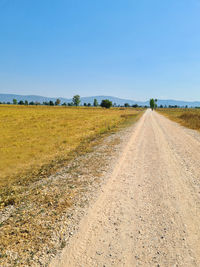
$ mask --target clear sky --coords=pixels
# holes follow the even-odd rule
[[[200,100],[200,0],[0,0],[0,93],[33,94],[60,97],[70,97],[77,93],[82,96],[109,95],[138,100],[144,100],[154,97],[165,99]]]

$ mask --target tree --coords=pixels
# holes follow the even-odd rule
[[[124,107],[130,107],[130,106],[127,102],[126,104],[125,102]]]
[[[132,105],[133,108],[137,108],[138,106],[138,104],[136,104]]]
[[[97,107],[98,106],[98,102],[97,99],[94,99],[93,106]]]
[[[152,97],[152,99],[150,99],[150,107],[153,111],[155,107],[155,101]]]
[[[100,105],[101,107],[110,108],[112,106],[112,102],[110,100],[106,99],[104,101],[103,99]]]
[[[157,106],[157,101],[159,100],[155,99],[154,102],[155,100],[155,107],[154,107],[156,110]]]
[[[13,99],[13,104],[16,105],[17,103],[17,99]]]
[[[61,101],[59,100],[61,99],[57,99],[55,102],[55,105],[59,105]]]
[[[79,95],[75,95],[72,100],[72,101],[75,106],[79,106],[80,102],[80,96]]]
[[[90,107],[91,105],[91,103],[88,103],[87,106]]]
[[[21,99],[18,103],[20,105],[24,105],[24,103]]]
[[[49,104],[50,106],[54,106],[54,102],[51,100],[50,99]]]
[[[28,101],[26,99],[25,101],[25,105],[28,105]]]
[[[87,106],[87,103],[84,103],[84,106]]]
[[[32,100],[30,103],[29,101],[29,105],[34,105],[35,104]]]

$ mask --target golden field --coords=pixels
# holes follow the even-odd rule
[[[75,107],[60,107],[38,106],[28,106],[0,105],[0,133],[0,186],[7,185],[18,180],[20,175],[24,175],[29,172],[33,172],[37,173],[40,168],[45,165],[52,164],[67,159],[72,151],[78,151],[83,143],[87,144],[90,140],[118,126],[125,121],[129,120],[141,112],[134,109],[121,109],[115,108],[111,109]]]
[[[166,116],[170,119],[177,122],[186,127],[197,130],[200,130],[200,109],[189,108],[185,109],[181,108],[165,108],[163,109],[157,109],[158,112]]]
[[[100,108],[33,106],[0,105],[0,230],[0,256],[1,266],[31,266],[45,255],[51,255],[65,245],[71,223],[70,218],[73,209],[87,205],[87,192],[101,183],[101,178],[120,139],[116,135],[106,138],[103,142],[102,138],[125,126],[136,121],[143,113],[143,109],[123,108],[104,109]]]

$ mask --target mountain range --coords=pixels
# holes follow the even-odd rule
[[[123,105],[127,102],[130,106],[131,105],[137,104],[141,106],[147,106],[149,105],[149,101],[141,101],[126,99],[119,98],[111,96],[101,96],[81,97],[81,106],[85,103],[89,103],[93,104],[94,99],[96,98],[99,104],[104,99],[108,99],[117,105]],[[11,102],[12,104],[13,99],[17,99],[17,101],[23,100],[22,101],[28,100],[26,101],[30,102],[32,101],[35,102],[40,102],[40,103],[52,101],[55,102],[57,98],[40,96],[36,95],[27,95],[7,94],[0,94],[0,102],[6,102],[4,103]],[[188,101],[174,100],[170,99],[164,100],[158,99],[158,106],[162,105],[165,106],[173,105],[172,106],[176,105],[182,107],[187,105],[189,107],[200,107],[200,101],[192,101],[194,102]],[[61,104],[65,102],[65,103],[69,103],[72,102],[72,99],[67,98],[57,97],[61,100]]]

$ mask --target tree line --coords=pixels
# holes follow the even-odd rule
[[[145,108],[149,108],[149,107],[153,110],[157,108],[188,108],[188,106],[168,105],[162,105],[162,103],[159,107],[157,104],[157,99],[153,99],[152,97],[149,102],[149,106],[145,105],[146,106],[141,106],[137,104],[130,105],[129,103],[125,103],[122,105],[118,105],[107,99],[102,100],[100,104],[98,103],[97,99],[94,99],[93,104],[89,103],[84,103],[83,106],[88,107],[92,107],[90,106],[96,107],[100,106],[104,108],[117,107],[124,107],[129,108],[127,107],[137,108],[141,107]],[[72,99],[72,102],[67,103],[65,102],[61,104],[61,100],[57,98],[55,102],[51,100],[50,101],[46,101],[42,103],[41,103],[37,101],[32,101],[28,102],[27,100],[22,101],[24,100],[17,101],[17,99],[13,99],[13,101],[11,102],[0,102],[0,104],[5,104],[24,105],[38,105],[57,106],[61,105],[64,106],[80,106],[81,100],[80,96],[78,95],[74,95]],[[196,108],[200,108],[200,107],[194,107]]]
[[[150,104],[150,108],[153,110],[159,107],[159,108],[188,108],[188,107],[187,105],[183,106],[175,105],[167,105],[169,106],[165,105],[162,105],[162,104],[159,106],[157,105],[157,101],[159,100],[155,99],[151,98],[153,99],[150,99],[149,104]],[[200,108],[200,107],[196,107],[194,107],[198,109],[199,108]]]
[[[45,101],[41,103],[37,101],[32,101],[28,102],[27,100],[21,100],[17,101],[17,99],[13,99],[13,101],[11,102],[0,102],[0,104],[5,104],[22,105],[39,105],[56,106],[60,106],[58,105],[67,106],[80,106],[81,100],[79,95],[75,95],[74,97],[73,95],[72,102],[65,103],[67,102],[65,102],[61,104],[61,100],[57,98],[55,102],[51,100],[49,101]],[[94,99],[93,104],[93,105],[90,104],[92,103],[84,103],[83,106],[93,106],[95,107],[99,106],[107,108],[109,108],[113,106],[112,101],[108,100],[109,99],[102,100],[100,104],[98,103],[97,99]]]
[[[42,103],[41,103],[37,101],[32,101],[28,102],[27,100],[22,101],[24,100],[17,101],[17,99],[13,99],[13,100],[14,101],[5,103],[6,102],[0,102],[0,104],[5,104],[24,105],[39,105],[56,106],[60,106],[58,105],[67,106],[80,106],[81,100],[80,96],[78,95],[74,95],[72,99],[72,102],[68,102],[68,103],[65,102],[61,104],[61,100],[57,98],[55,102],[51,100],[50,101],[46,101]],[[96,107],[100,106],[104,108],[117,107],[132,107],[134,108],[141,107],[136,104],[132,105],[130,105],[127,103],[126,103],[123,105],[118,105],[107,99],[104,99],[100,102],[102,103],[98,103],[97,99],[94,99],[93,104],[89,103],[84,103],[83,106],[87,107],[94,106],[92,107]]]

